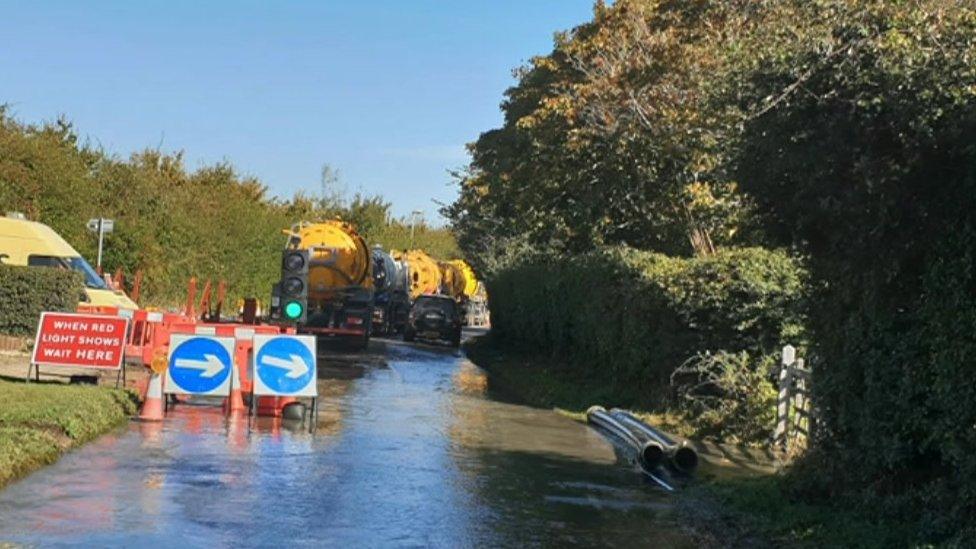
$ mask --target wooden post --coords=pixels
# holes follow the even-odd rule
[[[790,387],[792,380],[790,368],[795,360],[795,348],[789,344],[783,348],[782,359],[782,365],[779,378],[779,393],[777,403],[777,422],[774,434],[774,444],[779,445],[786,449],[789,421]]]
[[[807,383],[806,385],[807,374],[804,367],[804,359],[796,359],[796,364],[795,369],[799,371],[797,376],[796,399],[796,403],[795,408],[797,416],[797,426],[802,426],[805,430],[806,443],[809,443],[810,421],[808,406],[808,400],[806,395]]]

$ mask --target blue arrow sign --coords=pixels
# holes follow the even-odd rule
[[[178,389],[190,394],[213,394],[226,383],[231,372],[232,358],[224,343],[216,338],[206,337],[191,337],[171,347],[168,369],[168,379],[175,387],[167,389]]]
[[[257,392],[289,396],[315,396],[317,392],[315,387],[316,373],[316,358],[313,350],[315,346],[314,339],[306,336],[283,336],[263,337],[255,336],[256,351],[254,360],[256,375],[260,382]]]

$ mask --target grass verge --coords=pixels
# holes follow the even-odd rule
[[[14,380],[0,380],[0,475],[0,487],[43,466],[55,462],[62,453],[93,439],[125,422],[137,409],[137,399],[132,392],[101,387],[47,383],[26,383]]]
[[[677,504],[679,511],[704,538],[720,546],[859,547],[901,547],[909,545],[913,536],[909,526],[876,520],[839,503],[835,505],[807,503],[789,492],[789,472],[760,475],[720,475],[698,474],[698,480],[679,493]],[[487,335],[469,341],[464,347],[468,358],[489,373],[489,388],[499,396],[537,407],[556,409],[561,413],[585,423],[585,409],[594,404],[613,406],[619,400],[603,380],[582,377],[570,368],[544,357],[534,356],[506,348]],[[687,437],[695,430],[679,415],[636,412],[644,420],[674,434]]]
[[[682,493],[679,508],[696,526],[708,530],[713,538],[728,535],[737,540],[761,539],[768,546],[805,547],[839,547],[872,548],[917,547],[926,545],[916,540],[918,525],[892,521],[849,506],[840,501],[835,504],[810,503],[790,493],[789,472],[782,474],[727,478],[697,482]],[[742,545],[757,545],[750,542]]]

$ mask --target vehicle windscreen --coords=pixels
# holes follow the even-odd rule
[[[428,299],[420,298],[415,302],[415,307],[419,312],[438,311],[449,317],[454,316],[455,312],[454,304],[452,301],[444,299]]]
[[[104,281],[90,264],[81,257],[64,258],[60,257],[31,255],[28,259],[28,265],[32,267],[46,267],[76,270],[84,275],[86,288],[107,290],[108,288]]]

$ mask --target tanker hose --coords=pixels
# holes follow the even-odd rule
[[[637,460],[645,470],[650,471],[659,466],[665,458],[665,448],[655,440],[641,440],[606,411],[603,407],[594,406],[587,410],[587,420],[614,435],[628,444],[636,453]]]
[[[619,409],[613,409],[610,414],[615,419],[627,429],[636,437],[642,440],[653,441],[661,445],[667,458],[674,469],[683,473],[690,474],[697,468],[699,457],[696,451],[685,443],[678,443],[664,433],[638,419],[627,411]]]

